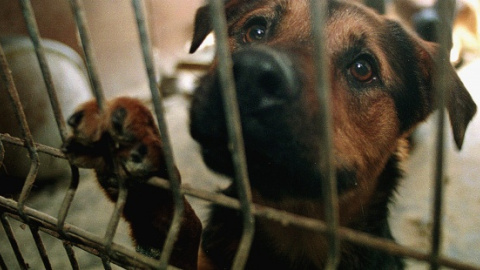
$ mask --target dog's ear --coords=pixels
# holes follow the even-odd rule
[[[194,53],[200,46],[209,33],[212,31],[212,27],[210,19],[209,5],[201,7],[197,10],[197,11],[194,24],[194,30],[193,37],[189,53]]]
[[[475,114],[477,109],[477,107],[471,96],[460,79],[455,71],[450,64],[449,79],[448,77],[449,86],[448,84],[447,108],[449,115],[450,120],[455,142],[459,150],[461,149],[463,143],[465,132],[469,123]]]
[[[447,90],[446,96],[447,102],[446,106],[449,116],[455,142],[458,149],[461,150],[463,143],[466,130],[469,123],[475,114],[477,109],[477,107],[471,96],[460,79],[455,70],[448,60],[446,60],[441,63],[446,66],[446,92]],[[424,47],[428,53],[428,56],[424,54],[421,60],[427,60],[423,62],[430,67],[428,73],[430,73],[428,77],[432,78],[432,74],[435,69],[435,63],[439,49],[439,48],[436,44],[422,41],[425,46]],[[430,80],[432,92],[434,83]],[[434,103],[435,98],[431,98]],[[425,59],[426,56],[430,59]]]

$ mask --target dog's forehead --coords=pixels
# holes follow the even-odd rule
[[[374,29],[380,26],[378,22],[372,22],[372,17],[366,15],[362,9],[352,8],[349,6],[344,6],[335,9],[335,12],[331,12],[327,22],[326,37],[327,47],[332,54],[339,50],[360,45],[365,46],[376,46],[372,40],[376,40],[377,38],[378,29]]]
[[[225,6],[226,15],[228,20],[234,20],[246,15],[251,11],[265,7],[274,7],[279,6],[288,7],[294,9],[298,7],[305,9],[309,9],[311,2],[310,0],[224,0]],[[332,11],[340,9],[345,9],[362,6],[358,4],[358,0],[343,1],[341,0],[317,0],[326,2],[326,6],[329,10],[328,14]],[[305,14],[309,12],[308,10],[305,10]]]
[[[288,0],[225,0],[225,8],[227,20],[230,22],[234,22],[250,13],[250,11],[256,10],[260,7],[273,7],[278,5],[282,5],[290,1]],[[300,2],[304,0],[296,0]]]
[[[392,58],[387,55],[399,47],[395,44],[407,42],[393,33],[391,26],[392,22],[385,17],[355,1],[347,1],[325,0],[327,2],[328,16],[326,27],[326,46],[328,54],[333,57],[351,48],[358,47],[366,48],[370,52],[375,55],[383,72],[384,79],[393,83],[397,80],[392,67]],[[277,35],[271,42],[271,46],[278,43],[283,45],[290,44],[296,47],[301,41],[309,43],[311,39],[310,0],[228,0],[225,4],[227,18],[231,26],[246,20],[259,12],[263,15],[267,14],[271,11],[272,16],[276,16],[281,25],[276,27]]]
[[[318,0],[327,2],[329,21],[333,26],[330,32],[335,33],[339,36],[347,37],[351,39],[365,34],[369,35],[383,23],[382,16],[377,15],[371,10],[365,8],[355,1]],[[307,0],[225,0],[225,7],[226,15],[230,24],[233,24],[245,17],[251,16],[252,12],[260,10],[269,10],[282,13],[283,18],[290,19],[289,23],[294,25],[292,26],[310,25],[310,5],[311,1]],[[291,17],[296,17],[293,21]]]

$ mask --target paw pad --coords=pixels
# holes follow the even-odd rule
[[[149,110],[138,100],[124,97],[112,100],[106,104],[104,112],[100,112],[99,108],[94,100],[81,105],[68,120],[68,124],[71,128],[73,133],[61,148],[71,162],[79,167],[92,168],[106,173],[113,168],[112,164],[117,164],[124,169],[129,178],[142,181],[165,170],[163,151],[160,136],[153,117]],[[116,172],[109,172],[113,176]]]

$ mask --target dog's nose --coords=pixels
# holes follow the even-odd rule
[[[297,87],[295,86],[294,69],[289,58],[285,55],[274,50],[269,50],[257,48],[251,48],[237,52],[232,55],[234,76],[240,105],[240,110],[244,113],[252,113],[264,111],[268,109],[280,106],[295,96]]]

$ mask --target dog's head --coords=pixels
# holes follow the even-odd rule
[[[232,0],[226,2],[229,42],[234,64],[234,71],[250,179],[253,187],[266,196],[317,196],[321,193],[320,154],[323,143],[320,139],[321,125],[318,119],[319,107],[315,91],[314,48],[310,21],[309,0]],[[328,17],[325,28],[333,121],[334,154],[340,191],[359,189],[374,190],[378,178],[386,164],[415,126],[426,118],[435,108],[432,76],[438,46],[420,39],[395,22],[351,1],[328,1]],[[200,143],[207,166],[221,173],[232,174],[223,106],[217,72],[213,68],[202,80],[194,95],[191,110],[191,134]],[[461,148],[467,126],[476,111],[476,106],[452,67],[446,59],[448,82],[448,109],[456,145]],[[194,52],[211,31],[208,7],[203,7],[197,13],[195,31],[190,52]]]

